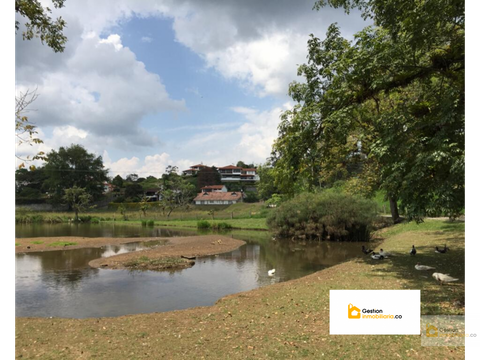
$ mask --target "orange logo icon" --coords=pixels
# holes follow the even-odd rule
[[[360,309],[356,307],[350,303],[348,306],[348,318],[351,319],[360,319],[361,316]],[[356,314],[355,315],[352,313],[356,312]]]
[[[438,328],[432,325],[427,323],[426,328],[426,336],[429,337],[438,337]],[[432,331],[434,332],[431,332]]]

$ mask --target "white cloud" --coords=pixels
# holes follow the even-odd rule
[[[154,40],[152,38],[147,36],[143,36],[141,39],[141,42],[146,43],[150,43]]]
[[[140,122],[145,116],[166,111],[178,112],[186,110],[185,101],[171,99],[158,75],[147,71],[144,64],[136,59],[135,55],[129,48],[123,47],[120,36],[115,34],[102,38],[90,31],[78,45],[76,51],[66,60],[66,65],[56,70],[50,70],[43,73],[36,92],[40,95],[33,105],[38,109],[34,119],[38,126],[61,126],[67,123],[92,135],[106,137],[111,146],[128,144],[138,146],[151,146],[158,143],[159,140],[140,127]],[[19,78],[17,82],[17,91],[24,91],[33,85]]]

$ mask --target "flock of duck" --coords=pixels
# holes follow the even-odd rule
[[[396,255],[385,251],[381,248],[379,253],[375,253],[373,250],[369,249],[362,245],[362,252],[367,255],[369,254],[373,260],[382,260]],[[460,279],[451,277],[449,274],[434,272],[431,276],[441,284],[446,283],[458,281]],[[415,269],[420,271],[435,270],[435,267],[424,265],[418,263],[415,265]],[[445,244],[443,248],[435,247],[435,253],[442,254],[446,254],[449,249]],[[417,251],[414,245],[412,245],[412,249],[409,251],[410,256],[416,256]]]

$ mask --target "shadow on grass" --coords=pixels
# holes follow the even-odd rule
[[[403,280],[404,289],[421,289],[422,315],[454,314],[464,314],[465,274],[465,258],[464,239],[462,235],[456,235],[434,232],[430,233],[410,233],[411,239],[417,250],[417,254],[413,256],[409,255],[410,248],[406,247],[404,252],[391,250],[396,255],[380,261],[365,257],[364,261],[370,264],[381,265],[374,268],[370,274],[375,281],[382,281],[382,278],[393,278],[397,280]],[[441,285],[431,276],[435,272],[446,274],[459,279],[457,282]],[[415,269],[416,263],[435,267],[435,270],[421,271]],[[443,254],[435,253],[435,246],[442,247],[446,243],[450,250]],[[387,247],[389,242],[382,244],[386,251],[391,252]],[[401,244],[407,244],[403,238]]]

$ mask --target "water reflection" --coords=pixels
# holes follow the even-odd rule
[[[16,316],[45,316],[81,318],[88,317],[117,316],[127,314],[167,311],[214,304],[219,298],[226,295],[304,276],[321,269],[361,255],[361,243],[328,243],[310,244],[273,242],[268,232],[234,231],[229,235],[247,241],[246,245],[227,253],[198,259],[192,268],[169,272],[136,271],[93,269],[88,266],[89,261],[96,258],[140,249],[150,245],[158,246],[163,243],[137,243],[108,246],[96,249],[80,249],[52,252],[20,254],[16,255]],[[277,269],[274,277],[269,277],[267,271],[273,268]]]
[[[15,229],[15,234],[16,238],[35,237],[53,237],[66,236],[97,237],[117,237],[124,238],[147,237],[161,237],[190,236],[197,233],[195,230],[188,230],[168,229],[155,227],[144,227],[139,224],[127,224],[111,222],[107,223],[104,222],[99,224],[92,224],[88,223],[84,224],[72,223],[50,224],[16,224]]]

